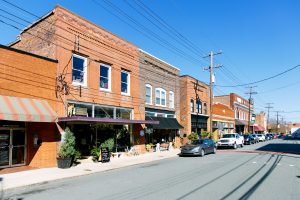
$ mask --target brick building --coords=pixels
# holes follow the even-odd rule
[[[145,108],[145,113],[146,119],[159,121],[160,123],[156,125],[147,125],[147,143],[172,142],[179,146],[179,142],[178,137],[179,129],[184,128],[177,122],[180,118],[180,92],[179,73],[179,69],[165,62],[142,50],[140,50],[140,98],[144,100]]]
[[[97,146],[109,138],[113,138],[121,132],[119,131],[127,132],[123,142],[118,140],[121,144],[118,143],[119,149],[130,145],[129,143],[137,145],[143,152],[145,139],[142,129],[145,123],[156,123],[156,122],[144,120],[145,115],[143,106],[144,102],[139,97],[139,55],[138,48],[134,45],[71,12],[60,6],[56,6],[53,10],[41,19],[30,26],[21,33],[18,40],[12,44],[13,47],[54,59],[58,60],[57,72],[56,76],[58,79],[58,96],[64,100],[64,104],[57,105],[58,121],[62,127],[69,126],[75,135],[77,148],[80,149],[83,155],[88,155],[90,150],[93,146]]]
[[[228,106],[221,103],[214,103],[212,106],[212,114],[213,132],[215,133],[220,137],[222,137],[223,134],[228,133],[233,133],[235,128],[235,124],[234,111]]]
[[[180,77],[180,123],[185,127],[181,132],[182,135],[185,136],[189,135],[192,132],[196,132],[200,133],[202,131],[206,131],[210,129],[210,126],[208,122],[210,109],[209,106],[209,86],[204,83],[188,75],[184,75]],[[185,138],[185,143],[187,140]]]
[[[59,110],[57,106],[61,101],[55,97],[55,87],[56,83],[55,78],[57,66],[57,61],[55,60],[36,55],[12,48],[0,45],[0,114],[0,168],[12,167],[26,165],[33,167],[52,167],[56,165],[56,158],[57,144],[60,140],[60,136],[55,123],[57,116],[55,111]]]
[[[234,111],[235,115],[235,132],[240,133],[252,132],[253,130],[253,124],[250,124],[250,129],[248,132],[248,126],[249,106],[249,101],[242,97],[234,93],[230,93],[229,95],[217,96],[214,97],[214,102],[217,103],[221,103],[228,106]],[[250,112],[250,117],[253,113],[253,105],[251,105]]]
[[[261,112],[257,114],[256,113],[256,117],[254,127],[254,132],[259,133],[265,133],[267,129],[267,120],[266,113],[262,112]]]

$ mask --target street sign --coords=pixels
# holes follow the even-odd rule
[[[251,118],[250,122],[251,120],[251,123],[255,123],[256,119],[256,115],[254,114],[252,114]]]

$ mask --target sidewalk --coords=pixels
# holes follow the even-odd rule
[[[91,174],[93,173],[111,170],[134,165],[155,161],[168,158],[175,157],[179,153],[179,149],[174,149],[170,151],[155,152],[151,153],[140,154],[142,155],[128,157],[126,156],[118,158],[112,158],[109,163],[95,163],[90,160],[82,160],[82,162],[76,166],[68,169],[50,168],[37,169],[33,170],[19,172],[8,174],[0,175],[1,178],[3,178],[3,190],[7,190],[22,187],[45,183],[56,180],[61,179],[74,177]]]

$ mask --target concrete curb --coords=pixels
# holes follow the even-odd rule
[[[41,169],[38,172],[39,169],[21,172],[17,172],[12,174],[2,175],[3,179],[2,186],[2,192],[12,192],[15,190],[29,188],[34,186],[47,184],[55,181],[59,181],[64,179],[68,179],[77,178],[82,176],[96,174],[94,173],[106,172],[123,168],[130,167],[147,163],[158,161],[160,160],[173,158],[177,156],[179,151],[175,151],[160,154],[146,155],[145,153],[142,158],[138,156],[134,158],[128,159],[130,158],[123,158],[126,160],[120,160],[115,163],[111,162],[111,163],[105,163],[101,166],[103,163],[87,163],[80,165],[67,169],[50,168],[46,169]],[[19,179],[25,179],[37,173],[37,176],[45,174],[40,180],[25,180],[25,182],[16,184],[12,183],[13,179],[16,179],[17,174]],[[55,173],[55,171],[59,175],[47,177],[46,175],[50,173]],[[6,184],[4,180],[8,179],[10,183]],[[105,168],[99,168],[98,166],[104,167]],[[106,164],[111,164],[106,166]]]

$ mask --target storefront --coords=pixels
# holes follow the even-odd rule
[[[18,166],[27,165],[38,167],[55,166],[56,150],[56,143],[59,138],[55,136],[55,122],[57,118],[56,114],[46,101],[42,100],[5,96],[0,96],[0,168],[14,167]],[[44,158],[42,152],[47,150],[48,152],[47,156],[53,156],[50,158]],[[49,142],[49,144],[43,144],[43,142]]]
[[[192,132],[196,132],[200,133],[204,131],[207,131],[207,124],[208,116],[204,115],[196,114],[191,114],[191,124]]]
[[[175,142],[175,139],[178,134],[179,129],[180,129],[184,128],[177,122],[176,118],[156,117],[146,117],[146,120],[152,120],[157,121],[160,123],[158,124],[148,124],[146,130],[146,143],[150,143],[154,144],[159,143],[164,143]]]
[[[124,151],[134,144],[144,144],[144,135],[140,136],[140,132],[143,128],[142,124],[158,124],[158,121],[150,120],[133,120],[133,109],[129,108],[120,107],[87,103],[71,101],[68,104],[68,117],[62,117],[58,119],[59,124],[64,128],[68,126],[74,134],[76,139],[76,148],[80,151],[81,155],[86,156],[90,155],[90,151],[96,146],[97,147],[109,140],[113,140],[113,151]]]

